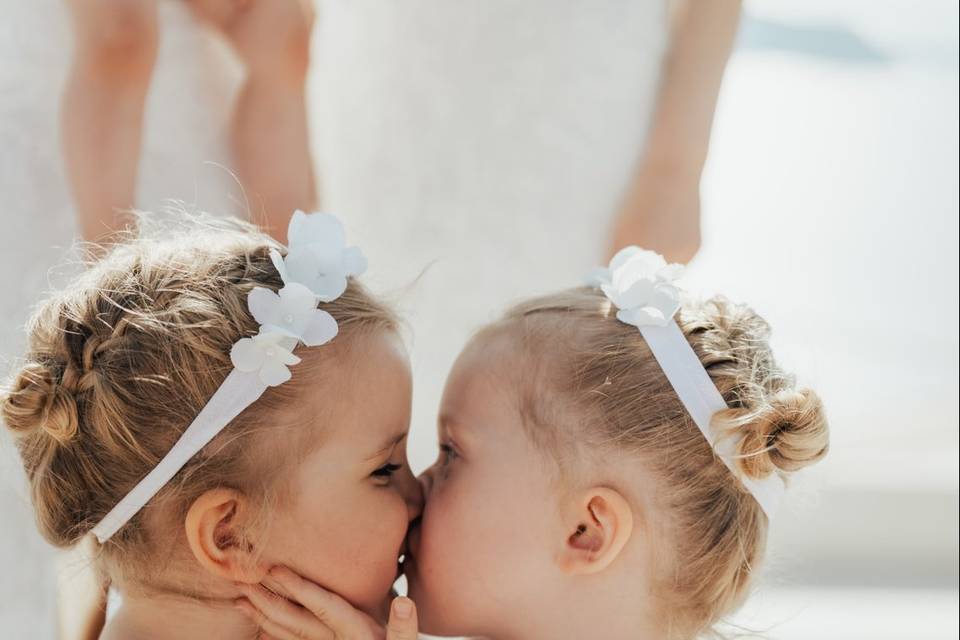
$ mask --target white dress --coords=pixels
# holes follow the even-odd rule
[[[579,283],[585,271],[599,259],[607,224],[644,142],[667,36],[664,0],[523,0],[409,0],[399,3],[370,0],[319,0],[310,93],[311,135],[325,209],[345,217],[351,236],[371,258],[367,281],[378,291],[392,292],[410,325],[416,389],[410,453],[415,468],[423,468],[435,452],[434,419],[444,375],[469,333],[517,297]],[[74,230],[57,139],[59,94],[68,60],[70,34],[62,0],[0,0],[0,274],[0,375],[21,352],[27,309],[47,285],[49,268],[64,261]],[[223,214],[243,212],[243,192],[230,176],[225,137],[230,106],[242,74],[222,41],[197,27],[178,2],[161,2],[161,48],[147,109],[138,207],[156,210],[170,197]],[[53,638],[53,574],[49,551],[36,535],[15,452],[6,434],[0,436],[0,564],[7,574],[0,582],[0,629],[12,637]]]
[[[642,147],[656,93],[668,30],[665,2],[624,0],[581,2],[574,0],[410,0],[400,4],[369,0],[330,0],[320,3],[319,32],[315,40],[317,72],[312,92],[317,161],[325,207],[346,217],[351,231],[371,257],[367,280],[380,289],[394,290],[412,328],[415,398],[410,454],[417,469],[435,456],[435,415],[445,374],[469,333],[515,298],[582,283],[585,274],[601,257],[608,224]]]

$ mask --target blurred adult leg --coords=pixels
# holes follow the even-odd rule
[[[75,41],[73,57],[64,92],[61,112],[63,148],[66,170],[76,207],[80,233],[85,240],[94,241],[101,240],[123,225],[122,211],[134,206],[138,163],[141,145],[144,105],[157,52],[158,32],[156,0],[67,0],[71,13]]]
[[[306,104],[306,80],[310,57],[310,42],[314,19],[313,0],[189,0],[197,15],[224,33],[245,65],[246,77],[234,110],[232,126],[232,145],[238,173],[250,199],[254,219],[276,238],[285,243],[287,223],[293,209],[314,209],[317,204],[314,170],[310,151]]]

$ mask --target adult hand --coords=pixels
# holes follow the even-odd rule
[[[412,600],[402,597],[394,598],[390,608],[389,619],[386,629],[366,614],[356,609],[344,599],[284,567],[274,567],[264,582],[269,588],[259,585],[238,585],[245,596],[237,601],[238,608],[256,622],[268,637],[277,640],[416,640],[418,633],[416,609]],[[276,594],[279,590],[286,598]]]

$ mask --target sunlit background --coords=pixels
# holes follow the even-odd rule
[[[949,638],[957,633],[958,501],[958,190],[957,5],[947,2],[758,2],[748,4],[738,49],[727,71],[704,188],[707,241],[696,263],[696,280],[754,302],[771,321],[781,356],[825,396],[832,426],[832,451],[823,466],[811,471],[788,514],[774,525],[773,562],[767,581],[740,620],[779,638]]]
[[[704,246],[688,273],[695,287],[751,302],[773,325],[780,358],[824,396],[833,428],[830,457],[796,483],[794,498],[774,525],[771,562],[756,595],[734,622],[773,639],[943,639],[956,637],[958,620],[958,9],[949,1],[748,1],[738,43],[724,80],[703,187]],[[0,266],[6,276],[0,290],[0,353],[7,362],[22,350],[21,324],[53,266],[62,263],[74,230],[56,140],[56,107],[70,37],[56,0],[0,0]],[[141,188],[147,208],[174,196],[213,210],[242,207],[242,197],[226,170],[202,160],[226,164],[217,109],[194,109],[191,102],[196,94],[215,105],[235,87],[235,73],[220,44],[185,26],[163,41],[166,49],[191,46],[206,53],[187,70],[159,66],[154,92],[181,92],[162,113],[150,111]],[[38,592],[50,586],[52,571],[37,561],[49,554],[24,523],[31,518],[11,446],[4,435],[1,458],[0,635],[13,638],[50,638],[53,634],[52,600]],[[413,335],[415,371],[431,375],[419,379],[410,454],[417,470],[429,464],[436,452],[431,412],[442,384],[441,367],[426,358],[453,360],[449,345],[460,343],[472,327],[438,325],[442,337]],[[433,256],[415,256],[398,245],[375,256],[377,264],[400,265],[400,281],[412,281]],[[402,294],[413,317],[434,276],[428,268],[422,285]],[[180,8],[168,2],[163,17],[167,24],[188,24]],[[470,288],[443,291],[452,302]],[[374,268],[372,277],[397,285]]]

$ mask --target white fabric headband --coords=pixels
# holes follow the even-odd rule
[[[322,213],[306,214],[298,210],[292,217],[288,231],[289,245],[286,258],[273,248],[269,254],[285,285],[277,294],[268,288],[256,287],[248,295],[248,308],[260,327],[257,335],[240,339],[232,346],[231,357],[234,368],[166,455],[92,530],[99,542],[104,543],[138,512],[197,453],[246,408],[255,402],[271,386],[282,384],[292,377],[288,367],[301,361],[292,352],[301,342],[308,346],[319,346],[333,339],[339,330],[331,314],[317,308],[317,302],[332,302],[345,292],[348,277],[358,276],[366,270],[367,262],[358,247],[347,247],[343,226],[335,216]]]
[[[680,289],[673,283],[682,271],[682,265],[668,265],[662,255],[632,245],[615,254],[607,268],[598,268],[591,274],[590,284],[601,288],[607,297],[618,309],[617,320],[637,327],[683,405],[716,454],[758,502],[771,521],[785,489],[782,478],[774,472],[761,480],[748,477],[737,468],[736,437],[717,437],[711,425],[713,414],[728,407],[673,317],[680,307]]]

